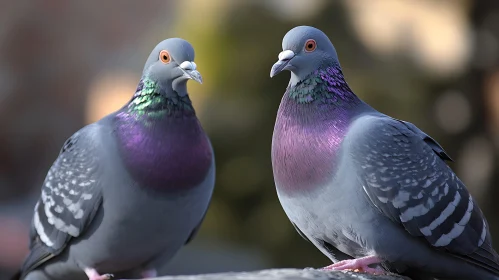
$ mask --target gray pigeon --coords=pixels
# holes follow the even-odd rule
[[[392,118],[377,111],[358,98],[349,87],[344,78],[335,49],[326,35],[315,27],[300,26],[292,29],[284,37],[278,62],[272,66],[271,77],[284,70],[291,70],[291,79],[278,111],[272,142],[272,165],[278,196],[285,212],[299,233],[335,263],[325,268],[334,270],[355,269],[372,273],[382,273],[387,270],[420,279],[499,279],[499,256],[493,249],[487,222],[480,209],[463,184],[446,163],[450,158],[438,143],[411,123]]]
[[[187,41],[177,38],[163,40],[154,48],[146,62],[142,77],[132,98],[123,108],[79,130],[65,142],[58,157],[50,169],[42,186],[41,197],[35,207],[30,236],[30,250],[19,275],[19,279],[79,279],[102,280],[114,277],[151,277],[157,275],[157,268],[169,260],[180,248],[194,237],[208,208],[214,186],[215,174],[214,154],[209,140],[196,116],[185,86],[189,79],[203,82],[194,62],[194,50]]]

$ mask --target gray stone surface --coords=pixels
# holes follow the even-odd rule
[[[353,272],[331,271],[324,271],[313,269],[272,269],[249,272],[234,272],[210,274],[175,276],[169,276],[149,279],[162,280],[372,280],[410,280],[409,278],[398,276],[393,274],[387,275],[371,275]]]

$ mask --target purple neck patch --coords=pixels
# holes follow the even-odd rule
[[[356,107],[364,103],[351,91],[344,80],[340,70],[335,67],[330,67],[325,70],[316,71],[310,77],[287,90],[281,102],[278,112],[273,136],[272,153],[272,160],[275,182],[278,189],[289,195],[297,191],[310,190],[327,183],[335,174],[338,152],[352,119],[356,116]]]
[[[211,166],[213,156],[210,143],[198,120],[194,115],[154,118],[146,122],[129,112],[121,111],[115,117],[116,135],[126,168],[139,185],[145,188],[168,192],[190,189],[200,184],[205,178]]]

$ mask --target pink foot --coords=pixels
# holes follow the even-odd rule
[[[384,274],[386,273],[383,269],[379,268],[372,268],[368,266],[372,264],[377,264],[381,262],[379,258],[375,256],[369,256],[355,259],[344,260],[328,266],[324,267],[323,270],[350,270],[368,273],[373,274]]]
[[[149,269],[151,270],[146,270],[142,272],[141,276],[144,278],[152,278],[157,277],[157,271],[154,269]]]
[[[91,268],[87,268],[84,270],[89,280],[109,280],[113,278],[114,276],[111,274],[105,274],[101,275],[94,269]]]

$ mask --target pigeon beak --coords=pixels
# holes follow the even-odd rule
[[[202,77],[200,73],[196,70],[197,66],[193,61],[183,61],[179,66],[179,67],[182,71],[184,73],[183,76],[188,79],[191,79],[198,82],[198,83],[202,84]]]
[[[289,50],[285,50],[281,52],[280,52],[278,56],[279,60],[274,64],[271,70],[270,75],[271,78],[278,74],[282,71],[286,69],[286,67],[291,60],[295,55],[294,51]]]

